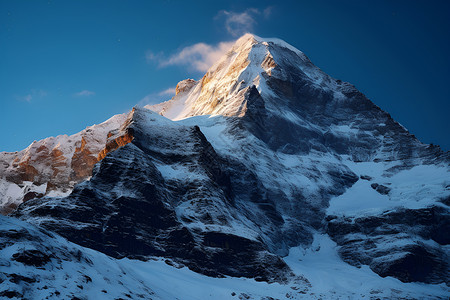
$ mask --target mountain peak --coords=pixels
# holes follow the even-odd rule
[[[290,75],[288,69],[302,69],[309,74],[315,73],[313,80],[324,76],[319,69],[312,64],[302,52],[282,40],[273,38],[263,38],[250,34],[246,34],[235,42],[231,49],[216,62],[198,82],[191,80],[181,81],[178,86],[177,93],[170,101],[146,107],[172,120],[178,120],[193,116],[206,115],[243,116],[245,112],[245,100],[243,96],[247,90],[253,86],[257,88],[258,92],[265,96],[269,96],[274,94],[269,85],[265,82],[274,76],[280,80],[284,80]]]
[[[273,149],[288,153],[307,153],[314,150],[351,155],[353,159],[363,161],[377,157],[384,159],[395,159],[401,156],[410,157],[405,148],[422,149],[422,145],[405,129],[349,83],[334,79],[320,70],[300,51],[282,40],[273,38],[263,38],[250,34],[246,34],[237,40],[230,50],[213,65],[199,81],[180,82],[183,87],[171,100],[155,105],[146,107],[171,120],[180,120],[195,116],[208,115],[213,116],[217,115],[241,118],[250,132]],[[389,152],[390,144],[383,148],[382,144],[389,140],[396,141],[408,146],[395,153]],[[417,150],[413,156],[420,155],[421,151]],[[364,148],[374,150],[368,151],[359,151]]]
[[[306,57],[303,52],[299,50],[295,47],[291,45],[283,40],[278,38],[263,38],[256,35],[250,33],[246,33],[241,37],[237,40],[233,47],[238,47],[242,45],[249,43],[253,44],[251,45],[258,44],[269,45],[269,44],[284,48],[289,50],[295,53],[302,58],[306,58]]]

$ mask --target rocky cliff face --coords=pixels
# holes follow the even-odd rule
[[[449,255],[446,247],[449,243],[450,218],[448,208],[437,206],[432,206],[427,208],[417,209],[400,209],[373,216],[369,216],[338,218],[329,215],[328,233],[340,246],[339,253],[346,262],[356,266],[369,265],[372,270],[381,276],[393,276],[405,282],[449,283]]]
[[[450,176],[449,155],[436,147],[423,144],[351,85],[332,78],[315,67],[304,54],[282,41],[246,35],[198,81],[187,80],[178,84],[177,93],[171,100],[151,107],[136,108],[105,136],[102,148],[97,151],[92,177],[78,184],[69,196],[56,198],[48,196],[31,199],[21,205],[12,215],[55,232],[78,244],[118,258],[137,258],[164,257],[176,265],[184,265],[197,272],[216,277],[229,276],[254,278],[261,281],[285,283],[303,279],[283,259],[296,247],[309,250],[319,236],[329,236],[335,244],[334,248],[345,262],[361,268],[365,266],[382,277],[391,276],[403,281],[448,284],[449,272],[448,257]]]
[[[175,124],[148,110],[134,109],[130,118],[129,126],[124,131],[133,133],[133,141],[106,156],[94,169],[92,179],[76,186],[72,194],[65,198],[41,198],[27,201],[15,214],[66,237],[75,243],[95,249],[117,258],[127,257],[136,258],[160,256],[172,259],[188,266],[193,270],[212,276],[221,276],[225,275],[250,277],[265,281],[286,280],[290,275],[289,269],[281,259],[268,251],[268,247],[258,239],[256,234],[242,236],[239,230],[245,228],[245,219],[238,214],[232,189],[231,180],[226,164],[216,153],[197,126],[186,126]]]

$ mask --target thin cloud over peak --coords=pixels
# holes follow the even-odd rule
[[[224,54],[229,50],[234,43],[234,41],[231,42],[221,42],[216,45],[211,45],[204,43],[197,43],[183,48],[176,53],[166,58],[163,53],[155,55],[151,52],[147,52],[147,61],[157,61],[160,68],[175,65],[193,66],[194,71],[205,72]]]
[[[254,27],[257,23],[257,18],[261,17],[265,19],[269,18],[274,8],[270,6],[261,11],[261,10],[254,8],[249,8],[242,12],[238,12],[232,11],[222,10],[216,15],[215,19],[224,19],[225,27],[228,33],[234,37],[237,37],[249,32],[253,32]]]
[[[176,91],[176,87],[170,87],[166,89],[158,92],[155,92],[148,94],[138,101],[137,106],[153,105],[154,104],[169,100],[168,98],[172,98],[175,95]]]
[[[245,34],[245,33],[253,31],[254,25],[257,23],[253,16],[257,10],[252,9],[241,13],[232,12],[230,11],[224,11],[220,12],[225,16],[225,28],[232,36],[236,37]]]
[[[83,90],[77,93],[75,93],[75,96],[80,97],[87,97],[95,95],[95,92],[87,90]]]
[[[159,96],[166,96],[175,95],[176,91],[176,88],[175,87],[171,87],[169,88],[164,90],[158,93]]]
[[[221,42],[215,45],[200,42],[183,48],[173,55],[167,56],[162,52],[156,53],[149,50],[145,53],[147,62],[156,62],[159,67],[164,67],[177,65],[180,66],[188,66],[194,69],[190,71],[205,72],[223,55],[229,50],[234,43],[234,41],[228,42]],[[238,37],[249,32],[253,32],[254,27],[257,23],[256,18],[267,19],[272,15],[273,10],[273,6],[269,6],[261,10],[256,8],[249,8],[242,12],[222,10],[215,16],[214,20],[224,19],[225,30],[234,37]]]
[[[266,18],[268,18],[272,15],[274,8],[273,6],[269,6],[265,8],[262,13],[264,14],[262,15]]]

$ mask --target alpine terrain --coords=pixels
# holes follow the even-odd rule
[[[0,154],[0,220],[0,297],[26,299],[361,299],[449,299],[450,289],[450,154],[433,145],[425,145],[349,83],[334,79],[321,71],[301,51],[278,39],[268,39],[246,34],[198,81],[190,79],[178,83],[175,97],[163,103],[133,109],[74,135],[53,137],[34,142],[23,151]]]

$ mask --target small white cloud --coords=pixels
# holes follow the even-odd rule
[[[163,53],[158,53],[156,54],[151,51],[147,51],[145,56],[147,61],[148,62],[161,59],[163,57]]]
[[[136,105],[142,107],[140,106],[144,106],[151,103],[154,104],[154,98],[155,94],[151,94],[147,95],[141,99],[139,101]]]
[[[49,94],[46,91],[42,90],[32,90],[32,93],[41,98],[44,97],[45,97]]]
[[[235,37],[241,36],[246,33],[253,32],[254,27],[257,23],[257,19],[263,17],[264,19],[268,19],[272,13],[274,7],[270,6],[261,11],[261,10],[254,8],[249,8],[242,12],[229,11],[225,10],[219,11],[215,18],[216,19],[224,19],[226,29],[228,33]]]
[[[273,6],[270,6],[266,7],[263,11],[263,15],[265,19],[266,17],[266,19],[270,17],[272,15],[274,7]]]
[[[168,96],[175,95],[176,91],[176,88],[174,87],[170,87],[172,88],[169,88],[158,93],[159,96]]]
[[[42,98],[48,95],[48,93],[47,92],[43,90],[31,89],[31,92],[24,96],[16,96],[17,99],[21,101],[31,102],[34,99],[38,98]]]
[[[95,92],[87,90],[83,90],[77,93],[75,93],[75,96],[80,97],[87,97],[95,95]]]
[[[218,17],[225,17],[225,27],[229,34],[235,37],[237,37],[249,32],[252,32],[255,24],[257,23],[254,16],[259,14],[259,10],[252,8],[240,13],[236,12],[223,10],[224,11],[219,12]]]
[[[230,49],[234,42],[222,42],[216,45],[209,45],[205,43],[199,43],[186,47],[182,49],[178,52],[168,57],[164,57],[161,53],[160,55],[147,54],[147,58],[150,58],[150,60],[156,60],[160,67],[164,67],[174,65],[187,65],[193,67],[195,71],[205,72],[224,54]]]
[[[33,98],[31,94],[29,94],[25,96],[24,95],[23,100],[24,100],[28,102],[30,102],[32,99]]]
[[[144,106],[150,104],[154,104],[166,101],[170,98],[175,95],[176,91],[176,87],[171,87],[166,89],[159,92],[152,93],[147,95],[138,101],[137,105],[140,106]]]

